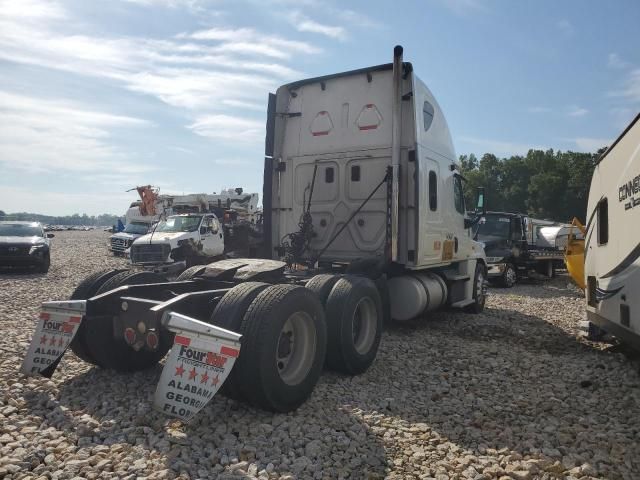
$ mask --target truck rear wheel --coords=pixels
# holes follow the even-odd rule
[[[243,319],[240,331],[242,335],[242,350],[236,366],[239,390],[247,401],[263,409],[281,412],[288,412],[297,408],[309,397],[321,373],[326,350],[326,328],[323,308],[316,295],[308,289],[299,286],[279,284],[270,286],[261,292],[251,304]]]
[[[195,265],[188,268],[179,274],[175,281],[180,281],[191,280],[202,272],[207,267],[202,265]]]
[[[172,335],[160,333],[160,342],[157,350],[152,352],[144,350],[137,351],[114,337],[112,316],[87,316],[83,321],[77,334],[84,342],[92,359],[91,363],[106,369],[112,369],[119,372],[128,372],[146,369],[153,366],[166,355],[172,344]],[[125,285],[160,283],[167,281],[165,277],[152,272],[129,272],[117,274],[104,283],[97,293],[100,294]]]
[[[237,285],[225,294],[216,306],[210,317],[209,323],[236,332],[240,331],[243,318],[249,307],[258,295],[262,291],[271,285],[270,284],[258,282],[248,282]],[[220,392],[227,396],[238,400],[242,398],[238,385],[238,368],[232,369],[227,379],[222,386]]]
[[[108,269],[99,271],[88,276],[78,285],[71,295],[70,300],[86,300],[94,296],[102,285],[108,280],[123,270],[118,270]],[[71,342],[70,347],[74,354],[83,360],[90,363],[95,363],[87,348],[79,331]]]
[[[329,295],[334,286],[341,277],[340,275],[328,274],[321,274],[313,276],[306,284],[305,287],[315,293],[318,297],[322,305],[325,306]]]
[[[327,300],[326,307],[327,329],[328,335],[326,365],[333,370],[351,374],[360,374],[367,370],[374,360],[376,356],[380,341],[383,322],[383,314],[380,296],[375,283],[368,278],[355,276],[345,276],[338,281],[333,288]]]

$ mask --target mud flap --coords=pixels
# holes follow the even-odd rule
[[[43,303],[35,331],[20,371],[27,375],[40,375],[50,378],[57,367],[63,355],[79,329],[81,322],[86,310],[86,301],[82,300],[72,301],[48,302]]]
[[[204,407],[218,391],[228,376],[240,352],[240,341],[241,335],[174,312],[167,312],[162,320],[163,326],[175,333],[174,344],[168,356],[157,387],[154,399],[154,408],[163,413],[188,421]]]

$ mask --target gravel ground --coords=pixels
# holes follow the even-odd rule
[[[590,344],[578,338],[577,324],[583,317],[582,293],[568,286],[567,276],[536,285],[521,285],[509,290],[492,289],[485,314],[439,313],[420,323],[387,328],[376,363],[366,374],[353,378],[325,372],[311,399],[291,415],[273,415],[218,396],[187,426],[152,411],[150,407],[160,368],[127,376],[92,368],[69,353],[51,380],[24,377],[16,372],[31,336],[40,301],[67,298],[79,280],[97,269],[122,265],[123,261],[109,256],[105,246],[106,232],[56,232],[49,274],[0,274],[0,449],[0,479],[138,478],[388,479],[504,478],[640,478],[640,385],[637,362],[605,344]]]

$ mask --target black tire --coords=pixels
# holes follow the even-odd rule
[[[47,253],[45,258],[41,264],[37,266],[37,272],[40,273],[46,273],[49,271],[50,265],[50,255],[51,254]]]
[[[327,299],[326,308],[327,328],[328,336],[326,364],[330,369],[350,374],[360,374],[367,370],[375,359],[380,341],[383,322],[383,316],[382,305],[379,293],[374,282],[366,277],[350,276],[345,276],[336,283]],[[355,322],[357,316],[360,320],[359,324]]]
[[[99,271],[85,278],[76,288],[71,295],[70,300],[86,300],[94,296],[102,285],[108,280],[123,270],[116,270],[108,269]],[[71,343],[70,347],[74,354],[83,360],[89,363],[95,364],[95,361],[91,355],[84,341],[84,330],[82,324]]]
[[[106,369],[112,369],[119,372],[128,372],[142,370],[153,367],[166,355],[172,344],[173,336],[167,332],[160,331],[160,342],[157,350],[153,352],[142,350],[136,352],[122,341],[114,338],[112,316],[97,316],[95,317],[86,317],[81,326],[84,342],[94,361],[91,363]],[[128,271],[113,276],[101,286],[97,293],[100,294],[125,285],[148,284],[165,282],[167,278],[152,272],[132,272]]]
[[[85,300],[90,298],[95,295],[100,287],[109,279],[119,273],[122,273],[122,270],[106,269],[108,270],[102,270],[87,277],[79,284],[73,292],[70,298],[72,300]]]
[[[482,313],[484,309],[486,301],[486,293],[484,284],[486,277],[486,270],[483,264],[478,263],[476,266],[473,282],[473,297],[474,303],[465,307],[466,312],[477,314]]]
[[[255,406],[268,410],[279,412],[289,412],[301,405],[311,394],[321,373],[326,350],[326,328],[323,308],[316,295],[308,289],[298,286],[281,284],[271,286],[262,291],[251,304],[243,319],[240,331],[242,335],[242,349],[235,368],[241,381],[238,385],[244,398]],[[279,355],[282,349],[282,335],[288,336],[283,330],[293,325],[300,326],[300,330],[295,333],[299,341],[288,353],[294,357],[289,358],[290,368],[288,364],[283,366],[284,357]],[[292,344],[287,345],[290,349]]]
[[[341,275],[327,274],[321,274],[313,276],[306,284],[305,287],[315,293],[318,297],[322,305],[325,306],[329,295],[334,286],[341,277]]]
[[[144,271],[124,271],[112,277],[103,284],[97,291],[97,295],[102,294],[122,286],[129,285],[137,285],[149,283],[160,283],[168,281],[165,277],[154,272]]]
[[[249,307],[258,295],[262,291],[271,285],[270,284],[258,282],[246,282],[235,286],[230,291],[225,294],[216,306],[210,317],[209,323],[239,333],[240,331],[243,318]],[[227,379],[223,384],[219,392],[224,395],[237,400],[242,400],[242,395],[238,386],[239,381],[237,373],[239,369],[233,368]]]
[[[597,342],[602,341],[605,337],[607,333],[606,331],[602,329],[597,325],[589,321],[587,332],[586,339],[590,341]]]
[[[505,288],[512,288],[517,281],[517,271],[514,265],[510,263],[507,263],[504,271],[500,279],[500,285]]]
[[[195,265],[188,268],[182,272],[180,274],[176,279],[176,281],[180,281],[191,280],[202,272],[207,267],[200,265]]]

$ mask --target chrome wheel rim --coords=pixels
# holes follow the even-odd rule
[[[281,330],[276,348],[276,366],[279,376],[286,385],[297,385],[305,379],[312,367],[316,349],[316,335],[314,323],[310,315],[305,312],[294,312],[285,322]]]
[[[362,355],[367,353],[371,348],[375,340],[377,325],[377,311],[374,301],[369,297],[362,297],[359,301],[354,310],[352,321],[352,337],[355,350]]]

